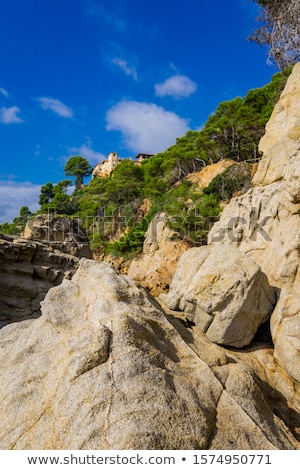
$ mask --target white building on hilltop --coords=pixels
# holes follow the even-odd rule
[[[92,178],[99,177],[109,176],[110,174],[115,168],[122,160],[122,159],[118,157],[118,153],[116,152],[111,152],[108,156],[108,158],[95,166],[92,173]]]
[[[108,156],[108,158],[95,166],[92,172],[92,177],[93,179],[97,177],[106,177],[110,175],[110,174],[122,160],[122,159],[118,157],[118,153],[116,152],[111,152]],[[140,165],[144,160],[149,158],[153,156],[153,154],[139,153],[135,158],[134,164],[136,165]],[[133,158],[129,158],[130,161]]]

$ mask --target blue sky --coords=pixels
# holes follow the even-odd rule
[[[256,26],[255,19],[258,7],[249,0],[215,0],[211,2],[196,0],[153,0],[149,2],[133,0],[0,0],[0,134],[1,156],[0,181],[0,224],[17,216],[22,205],[28,205],[32,211],[38,209],[37,201],[41,185],[65,179],[64,166],[70,155],[82,155],[94,165],[106,157],[110,151],[118,152],[121,158],[128,158],[140,152],[155,153],[165,150],[189,129],[199,129],[220,102],[246,94],[249,89],[259,87],[269,82],[276,69],[266,64],[266,51],[246,39]]]

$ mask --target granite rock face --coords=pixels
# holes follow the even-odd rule
[[[280,289],[285,285],[290,285],[294,278],[298,266],[299,258],[297,253],[299,244],[299,204],[291,200],[287,188],[286,180],[265,186],[251,188],[246,194],[232,199],[228,206],[224,209],[219,222],[214,225],[208,237],[208,242],[214,246],[223,245],[236,247],[256,261],[267,275],[270,283]]]
[[[143,252],[134,258],[130,264],[128,271],[128,275],[137,281],[151,292],[151,294],[156,296],[167,290],[176,271],[180,257],[189,247],[185,241],[172,240],[173,231],[167,227],[164,213],[158,213],[151,222],[145,236],[145,240],[143,246]]]
[[[300,89],[299,85],[300,67],[300,62],[294,66],[292,74],[290,76],[278,102],[275,106],[270,119],[266,127],[266,132],[260,142],[259,149],[263,156],[253,180],[254,185],[266,185],[281,180],[286,166],[300,151]]]
[[[8,236],[0,235],[0,326],[13,321],[19,321],[28,318],[34,318],[40,316],[40,303],[44,298],[50,288],[61,283],[64,278],[70,278],[78,266],[78,258],[65,254],[51,246],[38,242],[20,238],[13,238]]]
[[[51,289],[42,303],[42,314],[40,318],[7,325],[0,332],[0,394],[0,449],[273,449],[297,449],[298,442],[293,431],[288,429],[285,423],[288,411],[296,420],[296,409],[285,405],[285,411],[275,413],[271,402],[262,381],[258,378],[254,368],[206,340],[200,332],[188,331],[177,320],[167,316],[153,298],[127,276],[117,274],[110,265],[82,258],[79,268],[71,280],[64,280],[61,285]],[[281,385],[289,380],[282,375]],[[291,404],[295,388],[288,399]]]
[[[25,228],[23,235],[24,238],[41,242],[50,243],[54,247],[65,253],[79,257],[92,258],[92,253],[86,233],[78,219],[73,219],[57,215],[45,214],[41,214],[29,219]]]
[[[278,103],[275,108],[261,143],[264,154],[253,180],[255,186],[242,196],[232,199],[230,203],[224,210],[218,223],[214,225],[209,235],[209,243],[213,246],[225,245],[235,247],[254,260],[266,275],[270,284],[276,288],[278,300],[271,317],[271,332],[275,347],[275,357],[288,372],[293,379],[300,383],[300,315],[299,308],[300,280],[299,276],[300,248],[300,152],[297,130],[300,119],[299,95],[300,91],[300,64],[297,64]]]
[[[81,225],[76,219],[72,220],[65,217],[42,214],[34,217],[28,221],[24,233],[24,237],[11,237],[0,234],[0,327],[10,322],[23,320],[27,318],[37,318],[40,314],[40,303],[50,288],[61,283],[64,278],[71,278],[78,266],[78,259],[82,257],[92,258],[92,252],[89,246],[89,242]]]
[[[232,200],[223,212],[219,222],[215,224],[209,235],[209,243],[213,246],[225,245],[227,247],[232,246],[243,252],[257,263],[268,278],[269,284],[275,287],[278,300],[271,317],[271,332],[275,347],[275,356],[295,381],[300,382],[300,370],[298,365],[300,361],[300,315],[298,306],[300,291],[300,279],[298,274],[300,259],[300,197],[300,154],[286,165],[282,181],[259,187],[254,187],[244,195]]]
[[[181,257],[178,268],[171,284],[168,296],[168,307],[173,310],[179,310],[184,312],[187,319],[195,323],[207,336],[213,342],[229,346],[240,347],[250,344],[259,326],[267,320],[272,312],[275,301],[275,293],[268,283],[266,275],[262,273],[260,267],[251,259],[234,247],[221,246],[206,246],[190,249]]]

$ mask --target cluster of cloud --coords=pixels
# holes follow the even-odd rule
[[[19,115],[21,111],[19,107],[15,106],[9,106],[11,107],[3,106],[0,109],[0,123],[5,124],[19,123],[23,122]],[[0,95],[1,95],[6,98],[9,98],[9,94],[7,90],[1,87],[0,90]]]
[[[153,103],[141,102],[129,100],[125,100],[118,103],[109,109],[106,115],[106,130],[120,131],[123,137],[124,143],[131,151],[140,152],[157,153],[164,150],[175,142],[176,138],[186,133],[188,129],[188,120],[182,118],[173,112],[167,111],[164,108]]]
[[[124,145],[131,151],[136,152],[142,151],[152,153],[163,151],[175,142],[177,137],[185,134],[188,129],[188,120],[151,102],[142,102],[134,100],[122,100],[110,108],[106,114],[106,130],[121,132]],[[164,81],[155,85],[155,94],[159,97],[171,97],[178,99],[188,97],[196,91],[197,85],[188,76],[175,73]],[[63,118],[73,118],[74,113],[71,108],[58,99],[44,96],[36,99],[43,110],[50,111]],[[69,147],[69,153],[82,155],[92,163],[97,163],[105,158],[103,154],[92,149],[91,143],[87,142],[79,147]],[[0,108],[0,122],[6,124],[24,122],[19,115],[21,111],[17,106]],[[136,68],[130,65],[128,61],[118,55],[110,56],[110,62],[118,67],[127,75],[137,81],[138,75]],[[0,93],[7,98],[8,93],[4,88],[0,88]],[[115,51],[118,46],[114,45]]]
[[[45,110],[50,110],[60,117],[69,118],[73,118],[73,110],[61,101],[50,97],[40,97],[36,99],[39,103],[41,108]],[[0,123],[4,124],[8,124],[21,123],[25,121],[20,117],[21,109],[17,106],[8,106],[10,107],[4,106],[0,107]],[[3,97],[8,98],[10,93],[4,88],[0,87],[0,93]]]
[[[167,79],[163,82],[155,85],[155,91],[157,96],[161,97],[170,96],[176,99],[188,97],[196,91],[197,87],[196,83],[194,82],[188,77],[184,75],[173,75]]]
[[[72,118],[73,116],[73,110],[60,101],[60,100],[49,97],[40,97],[37,99],[40,104],[41,108],[45,110],[50,110],[52,111],[59,116],[66,118]]]
[[[137,62],[136,58],[128,53],[121,44],[117,43],[113,41],[106,41],[101,49],[102,59],[105,65],[109,66],[113,65],[119,68],[126,76],[131,77],[134,81],[138,81],[138,73],[136,68],[133,63]]]
[[[188,129],[188,120],[181,117],[174,112],[169,111],[158,105],[152,102],[144,102],[124,99],[113,106],[106,112],[106,129],[109,131],[118,131],[122,133],[123,143],[130,151],[156,153],[164,150],[175,143],[177,137],[185,134]],[[196,92],[198,85],[187,76],[180,74],[175,68],[175,73],[162,82],[154,84],[155,95],[159,97],[171,97],[177,100],[178,99],[186,98]],[[108,51],[105,51],[104,58],[109,58],[109,62],[117,66],[128,76],[131,76],[136,82],[138,79],[138,73],[135,67],[131,66],[129,61],[121,58],[126,55],[120,46],[113,44],[109,44]],[[113,50],[117,54],[111,55]],[[119,55],[116,51],[123,52]]]
[[[1,107],[0,110],[0,123],[5,124],[22,123],[24,121],[20,118],[19,113],[22,111],[16,106],[12,106],[10,107]]]
[[[133,78],[136,82],[138,78],[138,76],[136,68],[130,65],[129,65],[127,61],[118,57],[113,57],[110,62],[115,65],[116,65],[127,75],[133,77]]]
[[[0,180],[0,198],[1,202],[0,211],[0,223],[8,222],[12,222],[14,218],[18,216],[22,206],[27,206],[34,213],[39,207],[38,202],[41,185],[37,185],[29,182],[20,182],[4,180]]]

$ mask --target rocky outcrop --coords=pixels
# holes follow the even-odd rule
[[[281,180],[286,166],[300,151],[300,90],[299,85],[300,63],[295,65],[292,73],[288,80],[279,100],[274,109],[271,117],[266,127],[266,132],[260,142],[259,149],[263,156],[253,180],[255,185],[266,185]]]
[[[198,187],[198,190],[201,190],[208,186],[215,177],[221,174],[229,167],[236,163],[235,161],[228,159],[224,159],[214,164],[208,165],[204,167],[201,171],[192,173],[188,175],[185,179],[193,183],[196,183]]]
[[[40,214],[29,219],[24,230],[23,237],[29,239],[47,243],[58,249],[62,252],[78,257],[92,258],[92,252],[89,245],[89,241],[85,231],[82,226],[81,221],[75,218],[73,219],[57,215],[45,214]]]
[[[222,244],[235,247],[242,251],[255,261],[266,275],[270,284],[277,289],[278,301],[271,317],[271,332],[275,347],[275,357],[288,372],[293,379],[300,383],[300,317],[299,306],[300,282],[299,273],[300,251],[300,151],[297,131],[300,120],[299,94],[300,64],[297,64],[294,68],[283,94],[275,108],[267,128],[266,136],[261,140],[261,149],[264,153],[253,181],[257,185],[243,195],[233,199],[223,212],[219,222],[215,224],[209,235],[209,243],[215,246]]]
[[[261,381],[252,365],[208,341],[198,329],[185,329],[178,320],[166,315],[153,298],[127,276],[117,274],[110,265],[83,258],[73,278],[50,290],[42,304],[42,315],[39,319],[7,325],[0,332],[0,443],[1,449],[255,449],[298,449],[295,429],[299,423],[295,399],[296,388],[289,387],[289,380],[279,368],[277,377],[269,375],[267,368]],[[280,399],[273,389],[275,379],[279,382],[286,395]]]
[[[174,232],[166,226],[166,218],[164,213],[159,213],[151,222],[145,236],[145,240],[143,246],[143,252],[131,261],[128,271],[128,275],[137,281],[151,292],[151,294],[156,296],[163,292],[167,291],[177,268],[180,257],[189,247],[188,242],[182,241],[174,240]]]
[[[216,343],[236,347],[242,347],[250,344],[259,326],[267,320],[272,312],[275,301],[275,294],[273,289],[269,286],[266,275],[262,273],[260,267],[251,259],[234,247],[221,246],[216,247],[206,246],[190,249],[181,257],[177,271],[172,281],[168,296],[168,307],[173,310],[179,310],[184,312],[187,319],[195,323],[207,336],[210,340]]]
[[[0,234],[0,326],[13,321],[19,321],[28,318],[34,318],[40,316],[40,303],[44,298],[50,288],[61,283],[64,278],[70,278],[75,271],[78,265],[78,258],[65,254],[51,246],[31,240],[6,236]]]

